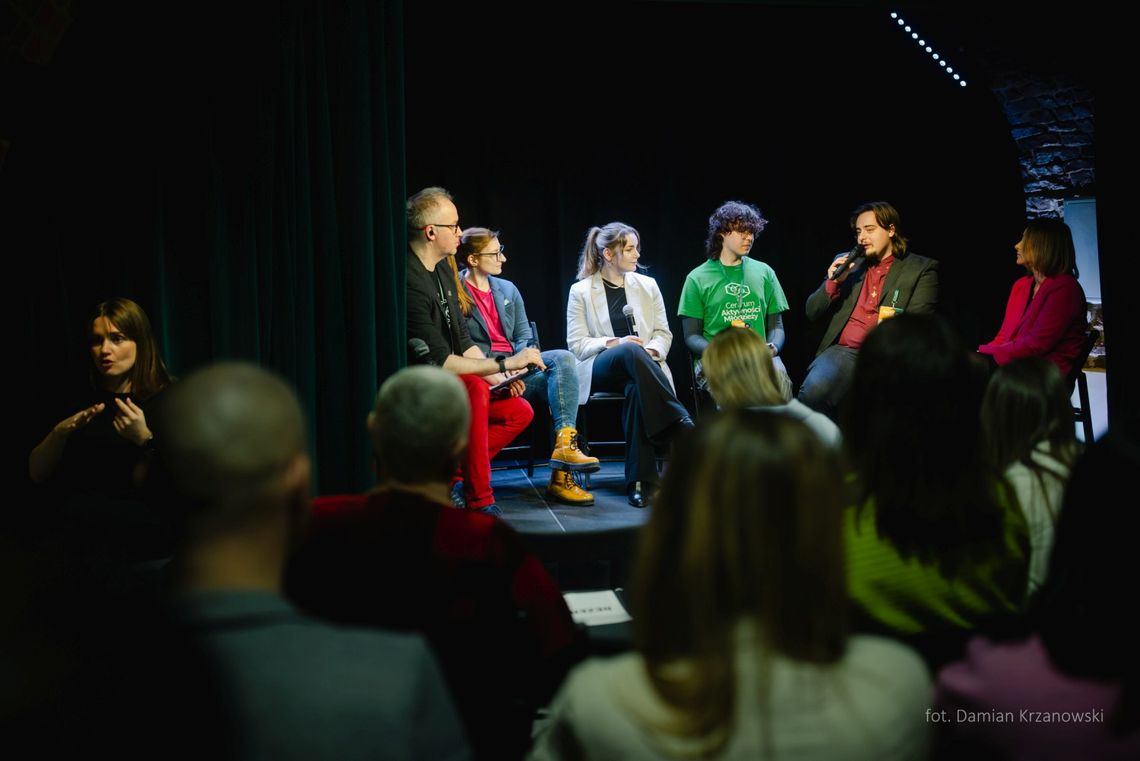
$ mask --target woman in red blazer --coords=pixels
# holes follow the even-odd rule
[[[1082,349],[1087,323],[1087,306],[1084,293],[1076,278],[1075,251],[1070,228],[1059,219],[1037,219],[1028,222],[1021,240],[1015,245],[1017,263],[1025,266],[1030,273],[1013,284],[1000,330],[992,341],[978,347],[978,351],[991,356],[999,366],[1021,357],[1040,356],[1052,361],[1067,379]]]

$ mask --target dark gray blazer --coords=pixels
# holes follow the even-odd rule
[[[899,292],[896,306],[907,313],[932,313],[938,303],[938,261],[909,252],[905,257],[899,258],[892,264],[884,284],[880,305],[891,305],[896,287]],[[832,301],[826,291],[826,279],[805,303],[808,320],[815,321],[830,316],[830,321],[817,350],[817,355],[837,341],[853,311],[859,297],[865,272],[866,258],[855,265],[852,272],[840,286],[839,295]],[[835,259],[848,253],[842,251]]]
[[[510,281],[489,275],[491,290],[504,332],[515,353],[531,345],[533,338],[523,300],[517,288]],[[492,356],[490,338],[486,321],[477,306],[472,306],[471,315],[465,318],[467,329],[471,339],[488,357]],[[464,280],[462,284],[470,290],[470,286]]]

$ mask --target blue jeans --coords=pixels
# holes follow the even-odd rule
[[[839,409],[851,385],[858,353],[856,349],[835,344],[830,346],[818,355],[808,368],[807,374],[798,394],[799,401],[815,410],[828,416],[833,420],[837,419]]]
[[[548,404],[553,422],[555,431],[575,426],[578,403],[578,378],[576,368],[577,363],[573,354],[566,350],[549,350],[541,352],[542,359],[547,368],[546,372],[533,375],[525,381],[524,398],[535,406],[544,402]]]

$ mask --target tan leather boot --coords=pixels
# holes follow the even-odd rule
[[[572,427],[565,427],[558,431],[554,449],[551,454],[550,463],[550,468],[574,471],[594,472],[600,469],[600,464],[598,458],[586,455],[578,447],[577,439],[578,435],[576,429]]]
[[[579,487],[570,471],[562,470],[552,470],[551,479],[546,491],[547,496],[559,502],[573,506],[586,506],[594,504],[594,498],[592,494]]]

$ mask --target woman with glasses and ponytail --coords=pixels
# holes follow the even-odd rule
[[[498,232],[481,226],[464,229],[455,259],[466,267],[461,274],[456,271],[458,300],[472,341],[488,356],[507,356],[530,346],[537,347],[536,337],[532,333],[522,297],[513,283],[500,277],[506,257]],[[559,502],[573,506],[594,505],[594,497],[579,486],[573,477],[574,472],[591,472],[599,469],[598,459],[584,454],[578,447],[576,420],[578,401],[578,383],[575,357],[567,350],[548,350],[540,352],[547,371],[526,377],[523,397],[533,405],[544,402],[549,406],[556,433],[556,442],[550,458],[551,477],[545,495]]]

